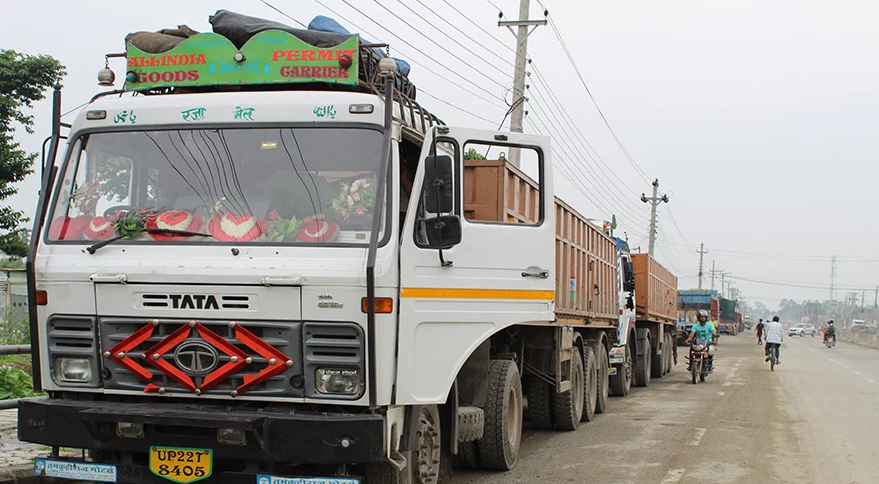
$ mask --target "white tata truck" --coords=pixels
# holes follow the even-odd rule
[[[34,464],[38,475],[102,482],[145,483],[210,481],[228,483],[435,483],[448,475],[452,464],[509,471],[516,464],[523,426],[572,430],[606,408],[609,390],[621,396],[670,370],[674,310],[654,302],[674,292],[675,279],[645,255],[641,279],[626,245],[553,196],[553,170],[548,137],[448,127],[414,100],[416,90],[379,45],[365,44],[357,37],[280,28],[261,30],[242,42],[212,32],[188,36],[166,52],[147,52],[128,42],[124,88],[97,95],[69,127],[60,122],[60,86],[56,87],[53,129],[27,264],[35,385],[49,396],[20,403],[19,439],[47,445],[53,450]],[[505,161],[508,150],[521,150],[522,170]],[[62,128],[69,128],[66,150],[58,154]],[[79,459],[58,451],[62,448],[84,449]],[[111,85],[112,72],[105,68],[98,78]]]

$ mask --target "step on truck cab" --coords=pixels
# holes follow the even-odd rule
[[[449,127],[415,101],[416,89],[376,44],[365,44],[359,37],[271,27],[235,41],[213,32],[198,34],[161,53],[145,52],[129,41],[124,89],[96,96],[69,127],[66,152],[61,153],[60,86],[55,91],[53,130],[27,264],[35,383],[49,397],[20,403],[19,439],[49,446],[52,451],[34,462],[38,476],[120,483],[209,482],[274,483],[436,482],[453,465],[509,470],[516,464],[525,411],[533,427],[573,430],[605,409],[610,385],[626,387],[641,357],[658,353],[637,342],[664,337],[640,332],[639,319],[620,337],[621,313],[636,315],[633,281],[624,296],[620,242],[553,196],[551,148],[547,137]],[[608,355],[613,347],[631,348],[616,365],[627,371],[614,372]],[[58,452],[61,448],[84,449],[81,458]],[[506,160],[516,149],[521,168]]]

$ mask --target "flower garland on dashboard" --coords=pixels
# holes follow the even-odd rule
[[[333,207],[339,215],[339,221],[343,222],[347,222],[356,217],[361,217],[367,215],[374,205],[376,196],[375,192],[370,182],[367,178],[359,178],[350,184],[342,182],[342,190],[338,198],[333,200]]]

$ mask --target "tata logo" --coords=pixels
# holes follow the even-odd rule
[[[200,310],[205,309],[220,309],[215,295],[182,294],[169,294],[168,297],[171,302],[171,308],[176,309],[196,309]]]

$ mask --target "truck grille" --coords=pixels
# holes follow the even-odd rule
[[[246,396],[304,397],[302,350],[302,322],[249,321],[241,323],[227,321],[197,320],[198,324],[250,359],[250,363],[229,375],[203,392],[199,390],[212,373],[220,370],[233,360],[233,355],[219,347],[225,344],[207,341],[198,331],[189,331],[185,338],[165,349],[157,358],[165,361],[172,374],[184,374],[184,379],[191,380],[200,393],[207,395],[230,395],[269,366],[269,360],[236,337],[235,324],[239,325],[262,342],[286,356],[292,363],[286,365],[283,370],[246,389]],[[132,363],[148,370],[153,379],[146,382],[106,353],[103,359],[106,371],[104,385],[106,389],[189,394],[193,391],[164,371],[147,362],[146,352],[161,342],[168,342],[176,331],[186,332],[191,320],[158,319],[153,322],[152,334],[126,353],[125,357]],[[102,318],[100,322],[102,351],[107,352],[152,322],[144,319],[115,318]]]

